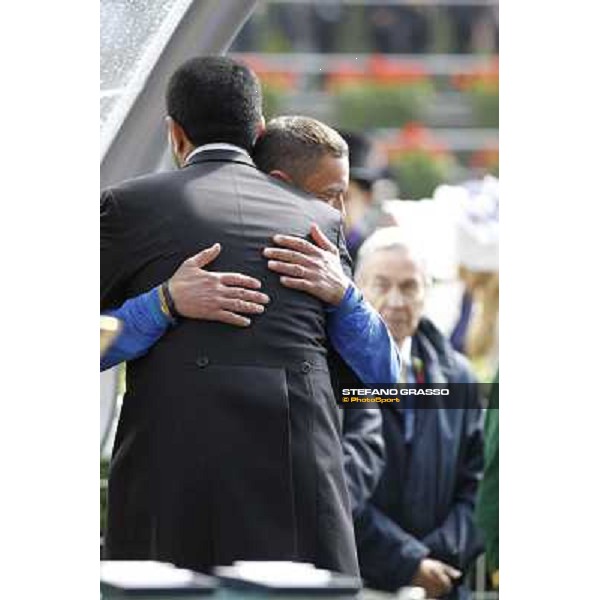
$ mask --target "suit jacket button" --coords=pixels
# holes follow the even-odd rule
[[[308,373],[311,369],[311,364],[305,361],[302,364],[301,369],[302,373]]]
[[[205,356],[202,356],[198,358],[196,362],[197,366],[201,367],[206,367],[209,363],[209,358]]]

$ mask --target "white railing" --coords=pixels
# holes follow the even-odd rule
[[[375,53],[360,54],[348,53],[323,54],[319,53],[293,52],[277,54],[248,52],[237,52],[230,55],[241,59],[246,58],[259,60],[261,64],[270,69],[297,74],[321,74],[335,71],[340,68],[349,66],[351,64],[359,69],[366,69]],[[496,55],[476,54],[380,54],[388,61],[398,61],[407,66],[412,66],[420,68],[427,74],[434,76],[449,76],[487,67]]]

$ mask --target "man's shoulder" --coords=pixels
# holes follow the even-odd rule
[[[477,381],[474,371],[468,358],[453,348],[449,339],[446,335],[442,333],[435,323],[428,318],[424,317],[419,323],[418,334],[422,335],[431,343],[434,350],[434,357],[438,360],[450,383],[476,383]]]
[[[318,217],[340,221],[340,213],[326,202],[292,185],[263,173],[257,170],[258,176],[270,190],[284,197],[286,196],[299,205],[304,207]]]
[[[181,177],[179,171],[173,170],[143,175],[131,178],[105,188],[102,192],[103,195],[111,195],[120,197],[124,197],[142,192],[142,193],[162,187],[175,184]]]
[[[296,187],[258,171],[257,173],[263,187],[263,195],[284,207],[288,206],[292,214],[302,213],[308,221],[316,223],[333,242],[337,243],[342,220],[340,212],[321,199],[311,195]]]
[[[137,219],[144,215],[154,218],[161,210],[165,203],[170,201],[179,189],[183,189],[184,186],[180,171],[164,171],[132,178],[106,188],[101,191],[100,202],[101,215],[119,214],[123,217]]]
[[[469,414],[472,418],[479,419],[482,408],[482,403],[481,388],[478,379],[468,358],[452,348],[451,367],[449,375],[449,383],[454,384],[458,384],[453,393],[459,403],[459,407],[464,414]]]

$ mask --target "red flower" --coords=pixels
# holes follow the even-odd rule
[[[431,131],[418,122],[411,122],[406,124],[403,128],[398,130],[395,139],[382,143],[382,146],[388,157],[389,161],[409,153],[420,152],[439,157],[444,157],[449,155],[448,148],[432,135]]]
[[[489,147],[477,151],[472,154],[470,158],[469,163],[472,168],[478,168],[489,169],[497,166],[499,162],[499,150],[495,147]]]
[[[483,87],[492,90],[497,90],[499,85],[499,67],[498,58],[496,55],[484,68],[475,69],[461,73],[454,74],[451,78],[452,85],[462,91]]]

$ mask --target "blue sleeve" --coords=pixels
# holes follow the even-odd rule
[[[161,311],[158,293],[158,286],[146,293],[126,301],[120,308],[103,313],[120,319],[123,329],[113,344],[101,359],[100,366],[101,371],[109,368],[121,362],[134,359],[146,353],[158,340],[174,321],[170,319]]]
[[[398,383],[400,379],[400,356],[396,345],[380,315],[366,302],[357,288],[350,283],[340,306],[328,310],[327,330],[331,344],[364,384],[383,383]]]

